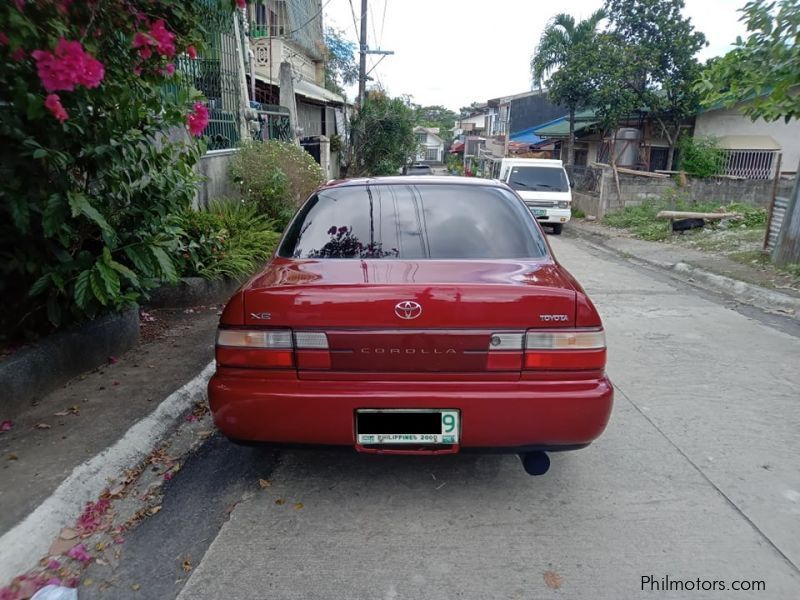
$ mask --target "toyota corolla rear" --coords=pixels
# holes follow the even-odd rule
[[[518,196],[503,184],[475,179],[405,177],[341,182],[320,189],[298,212],[268,267],[242,287],[229,302],[221,319],[216,348],[217,370],[208,387],[216,426],[227,436],[237,440],[276,443],[348,446],[364,452],[447,453],[464,449],[517,452],[538,457],[541,452],[582,448],[601,435],[612,407],[612,387],[604,372],[607,348],[599,315],[577,282],[552,257],[541,230]]]

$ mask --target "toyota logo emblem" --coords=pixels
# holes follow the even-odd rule
[[[422,313],[422,308],[419,303],[412,301],[403,301],[395,305],[395,314],[400,318],[406,320],[411,320],[419,317]]]

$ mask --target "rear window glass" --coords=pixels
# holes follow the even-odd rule
[[[279,256],[296,258],[441,259],[475,259],[538,258],[546,255],[544,242],[529,212],[516,196],[501,188],[484,186],[435,184],[425,185],[376,184],[335,188],[320,191],[306,203],[292,223],[279,251]]]
[[[564,170],[560,168],[528,166],[512,167],[508,179],[508,183],[513,189],[521,191],[553,191],[564,192],[569,191],[569,184]]]

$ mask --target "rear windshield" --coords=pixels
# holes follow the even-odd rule
[[[509,186],[516,190],[523,191],[549,191],[564,192],[569,191],[569,184],[564,170],[560,168],[548,167],[526,166],[512,167],[508,180]]]
[[[538,258],[546,255],[544,242],[529,212],[516,196],[501,188],[475,185],[419,184],[411,185],[389,184],[333,188],[320,191],[304,205],[292,223],[279,250],[279,256],[298,258],[439,259],[477,259]]]

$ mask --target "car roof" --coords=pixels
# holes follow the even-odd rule
[[[427,176],[390,176],[355,178],[349,179],[332,180],[320,187],[327,189],[341,187],[394,184],[403,185],[417,184],[422,185],[440,184],[457,185],[488,186],[502,188],[506,189],[508,185],[495,179],[487,179],[472,177],[425,175]]]

